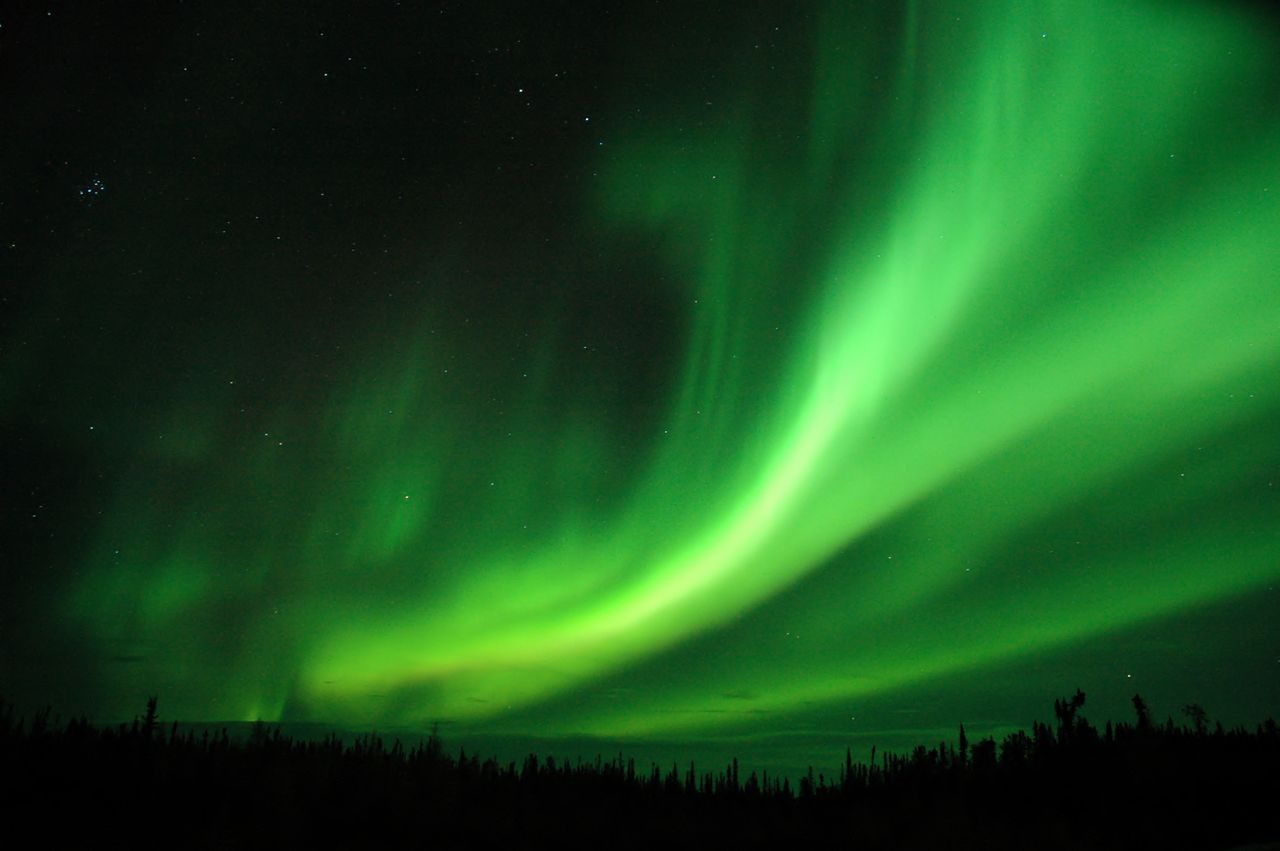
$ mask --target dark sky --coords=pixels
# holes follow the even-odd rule
[[[109,720],[129,717],[155,692],[171,718],[422,728],[443,720],[458,737],[577,737],[739,751],[782,765],[849,744],[933,742],[963,720],[979,732],[1029,724],[1058,696],[1085,688],[1095,717],[1120,717],[1135,690],[1163,714],[1195,701],[1229,723],[1260,721],[1280,699],[1280,496],[1280,278],[1280,92],[1276,27],[1255,5],[1219,3],[646,3],[32,4],[0,14],[0,466],[0,696]]]

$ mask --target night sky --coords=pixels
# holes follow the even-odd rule
[[[1084,688],[1091,719],[1125,718],[1138,691],[1162,720],[1193,701],[1227,724],[1259,722],[1280,704],[1280,27],[1256,5],[1224,2],[506,2],[21,5],[0,18],[0,696],[111,722],[133,717],[155,693],[164,719],[312,723],[351,729],[443,729],[456,741],[603,741],[772,759],[938,741],[962,722],[981,734],[1051,716],[1052,699]]]

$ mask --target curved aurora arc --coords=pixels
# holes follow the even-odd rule
[[[671,125],[627,113],[613,117],[617,141],[600,152],[600,182],[588,200],[591,239],[657,233],[687,331],[681,363],[642,451],[588,405],[567,406],[545,385],[511,393],[519,435],[495,442],[441,416],[444,380],[433,366],[449,345],[425,335],[362,360],[330,389],[313,452],[285,461],[270,441],[242,468],[196,463],[160,477],[148,464],[128,483],[70,602],[70,619],[113,647],[146,647],[147,663],[102,673],[121,692],[163,688],[175,714],[401,723],[493,716],[554,698],[754,612],[780,592],[800,601],[789,617],[811,634],[802,660],[781,650],[769,620],[702,687],[676,686],[629,705],[565,713],[562,732],[655,733],[722,720],[698,713],[735,687],[760,694],[753,707],[775,711],[889,691],[941,674],[986,666],[1246,592],[1280,575],[1280,541],[1267,511],[1218,516],[1204,507],[1245,488],[1270,447],[1248,432],[1280,403],[1274,372],[1280,363],[1280,138],[1274,118],[1258,120],[1257,89],[1274,74],[1270,37],[1245,18],[1186,4],[985,3],[981,6],[917,3],[873,26],[836,3],[817,27],[810,78],[786,83],[744,71],[729,123],[697,126],[678,117],[695,108],[672,96]],[[1005,562],[1002,548],[1116,493],[1125,509],[1097,519],[1112,543],[1032,567]],[[1233,447],[1196,468],[1197,448],[1240,433]],[[624,486],[601,497],[601,471],[631,465]],[[280,405],[275,432],[301,432],[304,416]],[[1011,593],[992,599],[969,595],[977,582],[1006,582]],[[192,456],[217,455],[215,429],[192,441]],[[242,534],[265,504],[273,534]],[[229,492],[279,494],[237,506]],[[928,624],[905,634],[889,627],[907,617]],[[189,627],[218,622],[224,635]]]

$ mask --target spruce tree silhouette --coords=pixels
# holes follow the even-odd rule
[[[1071,700],[1061,699],[1055,700],[1054,709],[1058,722],[1058,739],[1060,743],[1065,743],[1073,738],[1076,732],[1076,717],[1079,710],[1083,707],[1086,698],[1084,692],[1078,688]]]
[[[151,740],[157,728],[158,722],[157,707],[158,697],[153,695],[147,700],[145,716],[144,717],[141,730],[142,737],[147,741]]]
[[[1137,730],[1144,732],[1149,732],[1152,728],[1152,726],[1149,709],[1145,701],[1139,694],[1135,693],[1131,700],[1134,707],[1137,718]]]
[[[1198,736],[1204,736],[1207,732],[1207,713],[1203,706],[1194,703],[1183,706],[1183,712],[1188,718],[1192,722],[1194,731]]]

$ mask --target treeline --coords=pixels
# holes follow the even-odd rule
[[[497,847],[771,847],[807,842],[842,848],[1224,848],[1280,840],[1280,731],[1271,719],[1254,729],[1211,727],[1200,706],[1184,707],[1186,723],[1156,723],[1142,698],[1134,696],[1135,721],[1096,728],[1083,717],[1084,693],[1055,701],[1055,721],[1004,737],[969,740],[962,726],[956,741],[857,762],[849,751],[836,777],[810,772],[796,780],[741,769],[736,759],[711,771],[689,764],[639,766],[622,756],[570,761],[532,755],[517,763],[446,751],[437,734],[409,746],[372,735],[345,742],[336,736],[318,740],[294,739],[260,723],[245,737],[160,723],[155,697],[132,724],[99,728],[80,718],[63,723],[46,710],[27,720],[0,704],[0,814],[13,837],[34,828],[43,842],[56,846],[125,835],[133,846],[214,848],[320,846],[446,848]]]

